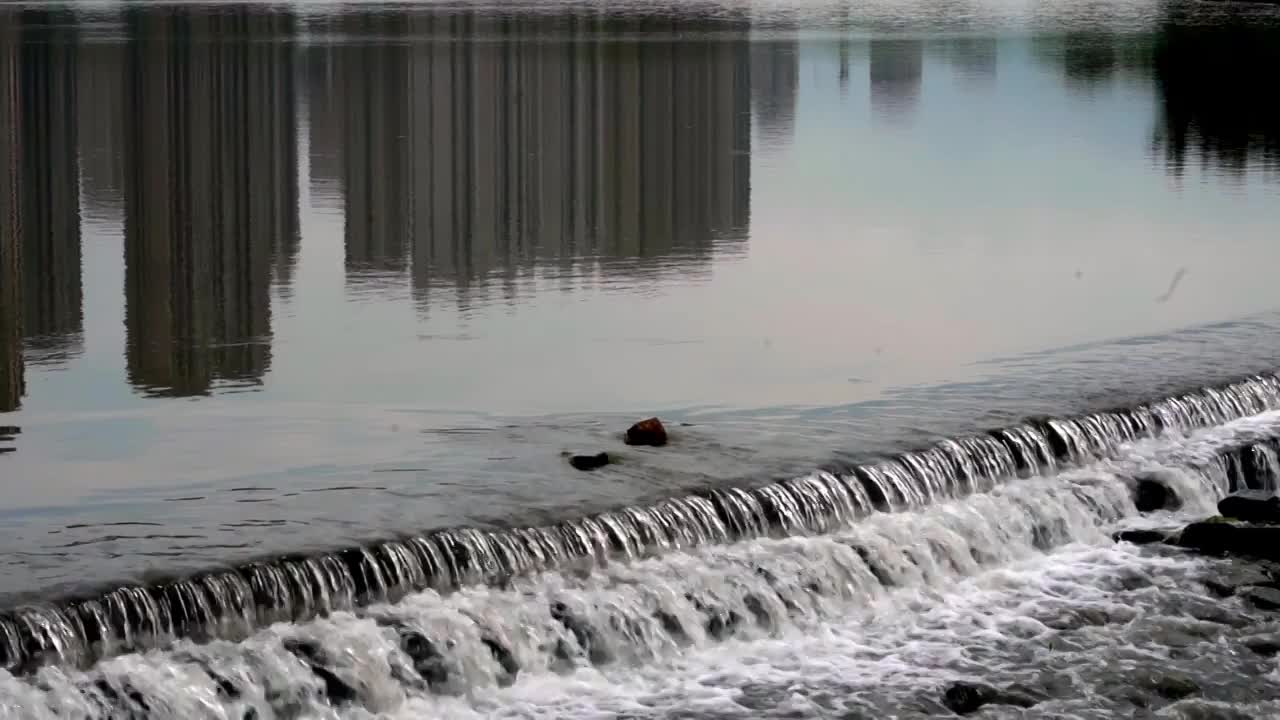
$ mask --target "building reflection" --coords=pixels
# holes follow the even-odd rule
[[[116,226],[123,221],[124,182],[123,127],[125,119],[124,64],[128,47],[119,42],[86,42],[78,47],[78,130],[79,162],[83,203],[83,218]]]
[[[1154,149],[1172,175],[1181,175],[1190,161],[1238,175],[1253,166],[1266,167],[1273,179],[1280,179],[1280,96],[1259,78],[1280,65],[1280,28],[1237,20],[1228,20],[1210,27],[1187,27],[1170,20],[1159,32],[1153,52],[1153,78],[1159,101],[1159,114],[1154,134]]]
[[[1036,39],[1035,53],[1043,62],[1060,68],[1069,85],[1085,89],[1124,82],[1153,86],[1158,114],[1151,136],[1153,153],[1171,175],[1180,176],[1193,164],[1208,172],[1239,175],[1254,167],[1265,168],[1271,179],[1280,177],[1280,95],[1260,88],[1257,78],[1260,69],[1280,66],[1280,28],[1227,17],[1216,18],[1212,24],[1187,25],[1168,8],[1168,17],[1146,34],[1122,35],[1104,32],[1080,32]]]
[[[25,387],[22,339],[22,267],[21,250],[20,147],[18,135],[20,126],[19,44],[20,34],[16,11],[0,8],[0,119],[0,176],[3,180],[0,184],[0,413],[19,408]]]
[[[870,103],[874,113],[885,118],[902,118],[913,114],[919,101],[923,76],[924,42],[920,40],[886,39],[869,41],[869,54]]]
[[[956,75],[963,85],[973,88],[990,88],[994,85],[997,73],[998,55],[998,44],[996,38],[972,37],[964,37],[945,40],[945,54]]]
[[[78,159],[77,154],[77,33],[69,10],[28,10],[23,13],[21,46],[19,143],[21,150],[20,177],[23,333],[27,364],[55,362],[80,353],[83,345],[83,301]]]
[[[773,144],[789,143],[794,135],[794,124],[799,92],[799,43],[796,39],[753,42],[751,49],[751,93],[753,110],[759,136]],[[847,72],[847,46],[840,46],[844,52],[841,56],[842,88]]]
[[[270,289],[274,267],[291,266],[298,241],[296,114],[291,44],[283,41],[292,31],[292,18],[288,14],[239,6],[224,10],[173,8],[128,11],[127,22],[131,38],[125,63],[125,218],[127,366],[130,382],[142,392],[157,395],[199,395],[222,383],[259,383],[270,365]]]
[[[362,43],[345,47],[336,66],[337,89],[343,110],[339,128],[341,185],[344,190],[345,238],[345,263],[348,274],[371,273],[403,273],[407,268],[411,226],[410,209],[412,184],[411,121],[412,89],[409,85],[410,49],[405,40],[410,23],[404,14],[358,14],[343,20],[342,30],[383,40],[376,43]]]
[[[76,154],[76,32],[65,10],[11,8],[0,11],[0,110],[4,121],[0,128],[0,171],[5,176],[0,188],[0,412],[19,408],[24,393],[26,364],[55,363],[82,351],[83,303],[79,198],[79,172]]]
[[[510,290],[513,277],[526,269],[593,263],[603,272],[636,275],[666,269],[705,266],[719,245],[743,239],[748,221],[750,128],[750,64],[744,26],[734,25],[730,38],[681,39],[674,21],[607,18],[593,14],[498,18],[462,12],[419,10],[349,20],[354,30],[403,41],[328,47],[324,59],[312,55],[308,78],[337,89],[341,131],[333,133],[331,120],[313,120],[312,151],[314,157],[340,157],[348,283],[382,282],[407,272],[415,294],[423,303],[436,288],[449,288],[463,305],[471,288],[496,280]],[[321,147],[341,136],[341,152]]]

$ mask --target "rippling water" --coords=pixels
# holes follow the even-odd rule
[[[132,609],[102,626],[147,631],[105,653],[85,636],[55,653],[48,627],[19,631],[43,639],[4,660],[22,677],[0,681],[0,715],[20,706],[69,715],[287,716],[383,712],[408,716],[877,717],[939,712],[933,681],[986,671],[1053,696],[1045,712],[1093,718],[1129,711],[1117,689],[1162,663],[1208,680],[1182,717],[1213,717],[1219,701],[1255,717],[1278,712],[1262,682],[1275,668],[1198,641],[1210,603],[1195,580],[1213,564],[1108,544],[1108,531],[1137,519],[1123,488],[1152,467],[1190,478],[1201,508],[1274,457],[1268,399],[1129,426],[1078,426],[1105,439],[1072,454],[1055,445],[1029,465],[1005,427],[1068,443],[1067,418],[1148,404],[1276,369],[1280,318],[1273,269],[1280,260],[1280,102],[1257,75],[1280,62],[1280,14],[1272,5],[1191,1],[691,2],[4,4],[0,13],[0,612],[39,599],[55,610],[128,587],[163,594],[170,579],[287,555],[304,558],[438,530],[571,527],[583,517],[750,490],[766,500],[768,533],[740,533],[586,565],[538,560],[505,586],[391,593],[273,628],[252,621],[216,642],[125,653],[151,631]],[[871,496],[857,514],[829,514],[830,484],[898,487],[900,507]],[[625,448],[619,431],[655,412],[670,421],[674,443],[661,451]],[[889,580],[869,569],[897,538],[937,535]],[[904,464],[903,476],[867,474],[885,455],[933,447],[946,466]],[[588,475],[570,469],[564,454],[605,449],[620,462]],[[1234,605],[1215,633],[1263,633],[1266,621]],[[355,695],[339,702],[311,664],[343,676]],[[672,537],[712,536],[672,520]]]

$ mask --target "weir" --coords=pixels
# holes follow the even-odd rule
[[[51,663],[85,667],[104,657],[168,644],[176,639],[240,639],[274,622],[300,622],[378,603],[396,602],[417,591],[447,592],[475,585],[507,586],[517,579],[539,571],[585,569],[616,559],[636,561],[666,553],[759,538],[815,535],[835,531],[871,514],[922,508],[935,502],[988,492],[1009,479],[1051,475],[1111,456],[1126,443],[1213,427],[1280,408],[1280,378],[1270,373],[1133,407],[1077,417],[1036,420],[979,435],[945,440],[923,450],[907,452],[839,472],[819,472],[760,487],[715,489],[540,527],[487,530],[464,528],[442,530],[411,538],[306,557],[284,557],[161,584],[123,587],[99,595],[46,606],[17,608],[0,617],[0,667],[22,674]],[[1253,437],[1217,448],[1203,459],[1189,458],[1189,469],[1204,475],[1221,493],[1240,487],[1273,486],[1278,471],[1276,439]]]

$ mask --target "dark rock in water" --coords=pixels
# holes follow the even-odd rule
[[[1175,510],[1181,506],[1181,500],[1168,484],[1152,475],[1137,478],[1134,499],[1135,506],[1139,512],[1146,513],[1161,510]]]
[[[994,701],[999,694],[998,690],[991,686],[973,683],[957,682],[948,687],[944,693],[943,703],[947,708],[960,715],[967,715]]]
[[[314,674],[323,681],[325,687],[324,694],[332,703],[347,703],[355,701],[358,696],[356,689],[340,678],[331,670],[323,666],[313,665],[311,669]]]
[[[118,717],[122,714],[127,717],[147,717],[151,709],[143,696],[126,680],[122,681],[122,685],[118,690],[102,677],[94,681],[94,686],[105,700],[112,717]]]
[[[1021,693],[1002,691],[994,687],[979,683],[957,682],[949,686],[944,693],[943,703],[947,708],[960,715],[968,715],[989,704],[1000,704],[1028,708],[1037,704],[1037,700]]]
[[[640,445],[658,447],[666,445],[668,440],[667,432],[660,420],[656,418],[649,418],[635,424],[627,431],[625,441],[628,445]]]
[[[498,677],[498,683],[500,687],[507,687],[514,683],[520,670],[519,664],[513,652],[495,638],[486,635],[481,638],[481,642],[486,646],[503,671],[502,675]]]
[[[1205,553],[1236,555],[1269,560],[1280,560],[1280,526],[1239,524],[1227,521],[1214,520],[1190,524],[1182,530],[1176,541],[1177,546]]]
[[[1209,590],[1220,597],[1228,597],[1234,595],[1242,589],[1247,587],[1266,584],[1272,581],[1271,576],[1258,567],[1249,565],[1233,565],[1223,568],[1213,577],[1207,579],[1203,582]]]
[[[604,665],[613,659],[610,651],[596,631],[587,621],[579,617],[564,603],[560,601],[551,603],[550,610],[551,617],[569,630],[580,647],[585,651],[590,662],[596,665]]]
[[[1251,604],[1259,609],[1268,610],[1280,610],[1280,591],[1275,588],[1267,587],[1251,587],[1242,591],[1240,595]]]
[[[572,467],[581,471],[590,471],[610,464],[611,460],[609,455],[604,451],[594,455],[575,455],[571,456],[569,461]]]
[[[1260,634],[1243,638],[1244,645],[1256,654],[1269,658],[1280,654],[1280,634]]]
[[[1032,529],[1032,544],[1036,549],[1047,552],[1056,546],[1061,538],[1068,537],[1068,531],[1064,520],[1057,518],[1050,522],[1036,524]]]
[[[1219,512],[1223,517],[1256,523],[1280,524],[1280,497],[1270,491],[1251,491],[1237,492],[1222,499],[1218,504]]]
[[[1179,700],[1199,692],[1200,688],[1190,677],[1175,673],[1156,675],[1150,679],[1149,686],[1154,692],[1163,698],[1173,701]]]
[[[442,654],[430,640],[420,633],[412,630],[404,630],[400,636],[400,648],[411,660],[415,671],[424,679],[433,690],[438,690],[448,682],[449,674],[445,659]]]
[[[673,614],[660,609],[654,612],[654,616],[659,622],[666,633],[677,643],[681,645],[686,645],[691,641],[678,617]]]
[[[326,666],[327,658],[322,647],[314,641],[294,638],[290,638],[283,641],[284,648],[308,665],[314,675],[324,683],[324,695],[333,703],[351,702],[357,699],[358,691]]]
[[[1117,542],[1128,542],[1137,545],[1142,545],[1166,542],[1172,535],[1172,531],[1149,529],[1135,529],[1131,530],[1123,530],[1113,534],[1113,539]]]

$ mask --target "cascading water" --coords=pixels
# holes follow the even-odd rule
[[[732,639],[765,638],[860,611],[901,588],[934,588],[1066,543],[1102,540],[1106,526],[1133,512],[1128,481],[1155,468],[1173,474],[1179,495],[1208,508],[1218,495],[1236,487],[1275,485],[1280,398],[1280,379],[1266,376],[1125,411],[1034,423],[953,441],[840,473],[818,473],[754,489],[721,489],[545,527],[497,531],[460,529],[317,557],[290,558],[159,586],[124,588],[74,604],[16,610],[0,624],[0,637],[8,669],[31,679],[7,678],[2,693],[44,709],[71,702],[82,717],[121,717],[132,713],[198,717],[211,705],[257,716],[294,716],[334,704],[376,711],[398,707],[417,698],[510,684],[517,676],[562,673],[576,668],[639,665]],[[171,649],[139,655],[128,652],[167,643]]]
[[[303,623],[283,623],[258,631],[241,641],[179,642],[167,650],[107,659],[86,672],[45,667],[29,678],[0,677],[0,692],[29,710],[25,717],[299,717],[396,713],[452,716],[440,703],[479,703],[474,714],[485,716],[483,693],[520,683],[658,664],[728,643],[755,643],[816,632],[828,623],[872,622],[883,603],[931,595],[983,572],[1020,563],[1065,545],[1108,545],[1107,527],[1134,513],[1128,479],[1157,470],[1170,474],[1176,490],[1188,503],[1208,506],[1227,489],[1218,464],[1168,466],[1164,456],[1238,457],[1255,454],[1255,444],[1221,450],[1234,436],[1225,431],[1195,435],[1174,445],[1154,445],[1143,456],[1099,463],[893,514],[878,513],[825,534],[756,539],[673,552],[576,573],[548,570],[510,579],[501,589],[478,584],[447,593],[432,590]],[[1251,437],[1265,427],[1280,428],[1280,417],[1268,417],[1236,427],[1235,436]],[[810,484],[811,495],[791,495],[832,507]]]
[[[502,584],[530,573],[619,558],[632,560],[663,553],[754,538],[828,532],[879,510],[901,511],[990,489],[1011,478],[1052,474],[1062,468],[1109,456],[1127,443],[1166,435],[1179,435],[1280,408],[1280,376],[1261,375],[1217,388],[1209,388],[1125,410],[1034,422],[977,436],[943,440],[932,447],[834,473],[822,472],[752,489],[722,488],[542,527],[505,530],[453,529],[369,547],[358,547],[320,556],[284,558],[160,585],[121,588],[99,596],[48,607],[21,608],[0,619],[0,664],[14,672],[28,672],[48,662],[83,666],[104,656],[162,645],[176,638],[240,638],[271,622],[304,620],[373,603],[393,601],[419,590],[447,591],[475,584]],[[1229,477],[1255,477],[1260,463],[1251,456],[1222,471]]]

